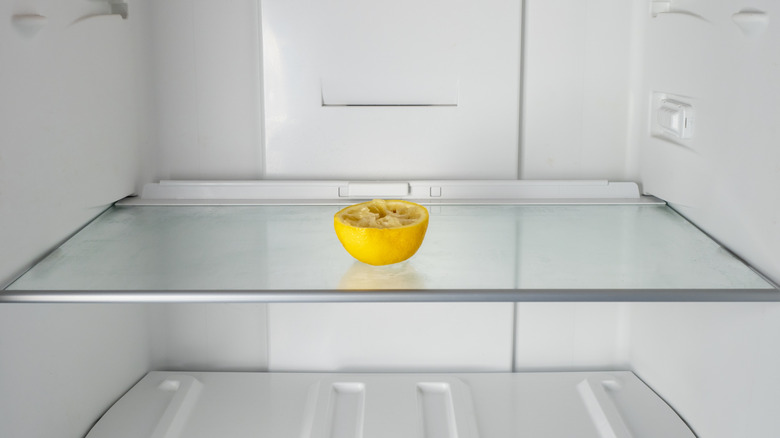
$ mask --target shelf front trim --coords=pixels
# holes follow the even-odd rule
[[[378,302],[780,302],[780,292],[776,289],[622,289],[604,290],[570,289],[489,289],[485,290],[429,290],[421,291],[399,290],[346,291],[341,290],[303,291],[275,290],[188,291],[138,290],[96,291],[42,290],[7,290],[0,292],[0,303],[309,303],[320,302],[343,303]]]

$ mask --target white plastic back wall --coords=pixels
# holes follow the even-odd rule
[[[267,370],[267,327],[266,304],[256,303],[229,304],[225,303],[180,303],[178,304],[159,304],[149,307],[149,327],[152,334],[150,341],[154,369],[181,370],[261,371]]]
[[[522,126],[520,177],[524,179],[586,179],[637,180],[632,145],[627,142],[628,128],[631,117],[629,87],[631,78],[632,41],[640,36],[632,27],[631,16],[632,8],[647,9],[647,2],[614,0],[524,0]]]
[[[260,88],[258,0],[219,2],[204,0],[149,1],[153,13],[154,43],[151,47],[153,66],[157,152],[144,164],[152,173],[151,180],[175,178],[208,179],[255,179],[262,176],[262,140],[260,109]]]
[[[390,2],[346,0],[311,2],[300,0],[261,0],[262,20],[266,176],[273,178],[352,178],[356,179],[469,178],[516,178],[518,164],[521,2],[514,0],[437,0],[424,2],[404,0]]]
[[[423,178],[514,178],[519,144],[522,179],[593,179],[636,180],[634,150],[626,140],[632,97],[627,89],[632,58],[641,56],[630,47],[637,35],[630,19],[632,8],[646,10],[645,4],[615,0],[515,1],[514,10],[524,3],[522,15],[508,12],[497,21],[485,16],[486,11],[476,13],[464,29],[474,29],[480,19],[514,30],[508,35],[502,29],[501,46],[485,41],[500,30],[493,25],[454,42],[456,48],[467,45],[481,49],[467,69],[489,73],[489,79],[478,86],[486,95],[470,98],[461,92],[469,85],[460,77],[457,86],[458,107],[321,107],[326,97],[331,104],[383,102],[451,104],[453,96],[452,75],[439,69],[440,74],[418,75],[419,65],[398,74],[405,77],[415,74],[415,83],[388,81],[385,58],[364,66],[372,75],[349,76],[331,75],[324,86],[314,74],[306,87],[311,88],[306,116],[327,113],[352,118],[344,132],[388,121],[387,127],[376,133],[383,145],[393,140],[394,153],[381,153],[376,141],[347,148],[328,148],[318,136],[333,127],[307,124],[277,104],[279,118],[269,119],[274,124],[292,122],[316,141],[284,149],[272,148],[269,158],[280,155],[286,166],[307,165],[283,174],[279,161],[268,163],[268,176],[273,177],[340,178],[345,162],[354,162],[353,174],[377,155],[397,167],[400,152],[407,158],[411,149],[428,140],[428,146],[414,149],[413,158],[425,170],[413,172]],[[202,0],[151,2],[154,13],[153,74],[159,150],[144,163],[144,183],[164,179],[254,179],[264,176],[264,142],[274,140],[263,132],[260,59],[266,56],[265,74],[285,74],[289,81],[297,81],[306,66],[301,58],[290,58],[281,71],[269,71],[268,59],[281,59],[273,50],[291,52],[286,40],[274,45],[266,36],[263,49],[257,36],[263,31],[257,17],[260,0],[243,0],[222,4]],[[450,133],[450,126],[441,134],[453,137],[448,144],[431,142],[437,126],[428,119],[459,114],[468,106],[494,98],[497,89],[505,106],[522,101],[522,117],[497,107],[471,114],[466,125],[486,127],[470,133],[479,135],[468,140]],[[522,141],[496,147],[498,121],[490,118],[510,119],[515,129],[521,119]],[[453,23],[450,12],[462,6],[463,1],[447,3],[430,25]],[[434,58],[444,65],[455,64],[454,51],[448,48],[419,64],[432,68]],[[392,41],[411,36],[408,23],[392,34]],[[493,85],[512,69],[514,78],[509,85]],[[336,25],[320,21],[313,24],[333,34]],[[414,23],[421,23],[410,8],[403,9]],[[280,95],[271,96],[265,83],[266,105]],[[516,46],[508,56],[502,52],[508,43]],[[412,175],[409,160],[404,160],[403,171]],[[426,136],[401,136],[405,129]],[[486,165],[495,164],[494,174],[486,174]],[[370,173],[370,178],[401,176]],[[318,20],[308,4],[309,21]],[[481,8],[494,2],[472,2]],[[317,165],[319,173],[303,174]],[[416,2],[417,8],[437,3]],[[432,37],[442,42],[444,33]],[[399,122],[400,114],[412,114]],[[339,24],[353,13],[338,19]]]
[[[515,366],[514,371],[563,370],[567,371],[603,369],[622,369],[629,368],[629,336],[630,332],[629,309],[627,303],[516,303]]]
[[[512,371],[512,331],[513,303],[371,303],[337,304],[268,304],[269,371],[422,371]]]
[[[263,117],[261,58],[266,57],[265,74],[286,75],[287,81],[297,81],[306,66],[300,57],[289,60],[280,72],[269,71],[268,58],[280,59],[273,50],[291,52],[287,42],[273,46],[267,37],[263,49],[257,35],[263,31],[257,17],[260,0],[243,0],[224,5],[203,0],[151,2],[154,13],[153,74],[159,150],[144,163],[144,183],[160,179],[260,178],[267,169],[269,177],[353,178],[362,166],[379,166],[370,161],[377,156],[396,167],[397,175],[364,171],[371,178],[492,178],[515,178],[519,152],[522,179],[598,179],[635,180],[633,148],[626,141],[632,97],[627,90],[634,53],[630,47],[637,35],[631,24],[632,3],[615,0],[561,1],[527,0],[522,13],[508,13],[495,23],[514,29],[511,36],[501,35],[501,46],[487,42],[499,28],[473,33],[454,43],[481,48],[475,61],[467,63],[468,71],[490,74],[489,80],[478,85],[481,95],[467,100],[464,77],[453,87],[452,75],[433,66],[435,59],[445,66],[456,64],[453,50],[447,49],[398,74],[404,78],[414,75],[414,81],[388,81],[388,60],[369,57],[368,74],[333,73],[321,83],[319,76],[311,77],[309,107],[293,113],[277,105],[279,118]],[[342,131],[352,133],[343,142],[356,140],[356,125],[365,131],[373,124],[389,124],[375,133],[381,143],[367,141],[358,146],[329,148],[320,137],[333,126],[304,124],[295,114],[310,116],[349,117],[352,123]],[[272,124],[294,122],[296,130],[305,130],[316,141],[284,149],[271,147],[268,158],[277,156],[293,169],[282,172],[279,161],[264,163],[264,141],[273,142],[272,132],[263,133],[263,120]],[[434,117],[449,117],[498,97],[504,106],[523,101],[522,117],[495,106],[472,114],[456,135],[448,126],[441,135],[451,137],[447,144],[432,142],[437,125],[430,122]],[[498,147],[495,142],[501,134],[494,128],[510,119],[514,130],[522,129],[522,140]],[[345,103],[366,104],[371,103],[438,103],[446,106],[427,107],[341,107]],[[458,9],[463,2],[443,5],[437,18],[427,21],[432,26],[454,22],[448,11]],[[406,21],[392,37],[394,42],[412,35]],[[408,159],[398,171],[399,154],[408,158],[412,148],[414,160],[420,167],[413,172]],[[483,9],[464,29],[475,29],[477,20],[492,20]],[[515,71],[510,85],[492,86],[511,70]],[[272,96],[266,79],[265,105],[280,95]],[[453,88],[457,87],[458,107],[451,107]],[[501,52],[506,44],[516,44],[510,56]],[[402,55],[411,57],[428,47],[421,46]],[[330,33],[336,24],[314,23]],[[418,75],[423,65],[434,70],[428,76]],[[467,128],[478,137],[466,139],[461,132]],[[441,43],[446,32],[427,36]],[[381,152],[391,140],[395,153]],[[355,53],[347,46],[338,48],[338,53]],[[417,130],[414,136],[401,137],[404,131]],[[354,162],[345,174],[342,162]],[[410,11],[408,20],[420,23]],[[372,133],[357,131],[363,139]],[[481,8],[489,2],[473,2]],[[325,98],[332,106],[322,107]],[[339,23],[353,15],[339,17]],[[315,167],[319,173],[305,173]]]

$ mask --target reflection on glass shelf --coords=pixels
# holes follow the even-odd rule
[[[665,205],[583,205],[579,206],[483,205],[429,205],[431,216],[427,235],[418,253],[406,262],[377,268],[357,262],[342,248],[333,231],[332,216],[341,206],[308,205],[304,206],[172,206],[114,207],[103,214],[10,286],[8,290],[133,291],[202,291],[253,290],[257,291],[424,290],[621,289],[754,289],[773,288],[765,280]]]
[[[338,285],[338,289],[345,290],[374,290],[378,289],[401,290],[420,290],[427,289],[424,276],[415,269],[414,263],[407,261],[386,266],[374,266],[368,265],[359,261],[355,261],[352,265],[342,276]]]

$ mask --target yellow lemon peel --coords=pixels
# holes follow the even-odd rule
[[[421,205],[404,200],[373,200],[344,208],[334,215],[334,227],[338,238],[346,250],[359,261],[372,265],[386,265],[401,262],[415,254],[421,245],[427,230],[429,215],[427,209]]]

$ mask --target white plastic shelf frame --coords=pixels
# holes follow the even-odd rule
[[[151,372],[113,405],[91,430],[86,438],[210,438],[214,437],[249,438],[510,438],[517,437],[572,438],[694,438],[694,434],[669,406],[631,372],[615,372],[424,374],[195,373]]]
[[[330,185],[333,197],[302,201],[267,198],[248,201],[223,196],[212,202],[192,191],[221,196],[220,187],[186,184],[173,191],[187,198],[160,199],[153,194],[110,208],[6,289],[0,297],[5,302],[111,302],[121,301],[174,302],[506,301],[778,301],[777,288],[662,202],[651,198],[583,198],[573,203],[572,193],[607,187],[599,184],[562,188],[525,184],[490,184],[477,189],[461,184],[433,188],[399,184]],[[333,215],[345,204],[357,202],[365,195],[403,196],[422,191],[427,196],[415,198],[430,210],[429,230],[418,253],[405,262],[378,268],[354,260],[340,245],[333,229]],[[481,193],[473,203],[448,197],[449,193],[472,195]],[[273,184],[287,197],[291,185],[308,183]],[[238,188],[238,196],[251,196],[251,186]],[[513,197],[508,187],[518,189],[522,196]],[[534,198],[539,191],[546,197]]]

